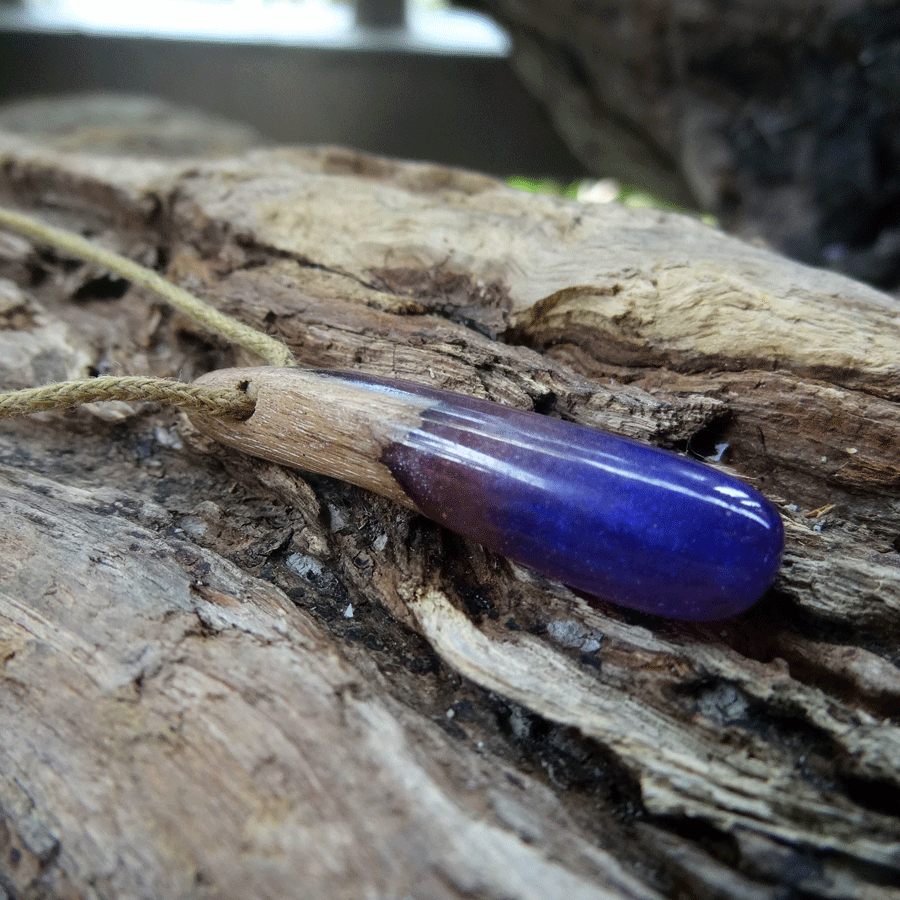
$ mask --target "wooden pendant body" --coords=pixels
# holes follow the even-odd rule
[[[244,422],[194,417],[199,428],[227,444],[263,458],[346,480],[392,499],[497,552],[581,590],[625,606],[666,617],[698,620],[722,618],[741,612],[757,600],[774,579],[783,549],[783,526],[777,512],[755,489],[704,464],[620,437],[551,418],[415,384],[348,373],[262,368],[215,372],[199,380],[207,385],[244,387],[256,401],[256,412]]]

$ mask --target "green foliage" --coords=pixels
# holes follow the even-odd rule
[[[514,176],[506,179],[506,183],[512,187],[532,193],[550,194],[564,197],[568,199],[577,199],[581,182],[575,182],[567,185],[550,178],[530,178],[522,176]]]
[[[582,181],[565,184],[550,178],[531,178],[520,176],[514,176],[506,179],[508,185],[517,189],[529,192],[553,195],[571,199],[589,202],[616,202],[631,208],[648,208],[685,213],[696,217],[712,227],[718,227],[718,221],[714,216],[676,205],[661,199],[640,188],[620,184],[610,179],[599,181]]]

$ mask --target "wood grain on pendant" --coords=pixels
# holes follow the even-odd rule
[[[341,479],[388,497],[501,554],[585,592],[628,607],[672,619],[715,620],[739,613],[754,604],[774,580],[783,551],[783,525],[777,512],[755,489],[706,465],[637,442],[567,422],[407,382],[348,373],[265,367],[214,371],[200,378],[198,384],[244,388],[257,401],[254,415],[242,422],[193,415],[192,419],[203,432],[236,449],[269,460]]]

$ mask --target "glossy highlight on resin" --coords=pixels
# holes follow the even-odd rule
[[[783,526],[777,511],[755,489],[708,466],[637,442],[569,423],[460,396],[426,389],[432,403],[420,413],[421,424],[387,447],[381,459],[423,514],[503,555],[583,591],[621,605],[669,618],[713,620],[737,614],[756,602],[775,578],[783,548]]]

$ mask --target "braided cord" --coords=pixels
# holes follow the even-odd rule
[[[62,382],[45,386],[0,394],[0,419],[23,415],[46,410],[65,409],[92,402],[110,400],[163,402],[184,409],[203,412],[213,415],[242,419],[249,417],[254,411],[254,401],[245,393],[237,389],[214,388],[189,384],[170,379],[141,376],[100,376],[95,378]]]
[[[0,225],[39,242],[49,244],[81,259],[104,267],[137,285],[152,292],[205,328],[250,351],[271,365],[296,367],[297,363],[288,347],[281,342],[221,312],[161,277],[157,273],[126,258],[96,245],[74,233],[54,227],[12,210],[0,208]]]
[[[85,261],[100,265],[135,284],[152,292],[208,330],[251,352],[273,366],[298,366],[297,361],[285,344],[219,311],[148,269],[122,256],[95,245],[75,233],[48,225],[18,212],[0,207],[0,226],[38,242],[48,244]],[[0,393],[0,419],[46,410],[70,408],[81,404],[103,400],[156,401],[212,415],[241,419],[252,416],[255,403],[248,395],[238,390],[197,386],[170,379],[135,376],[102,376],[91,379],[61,382],[43,387]]]

